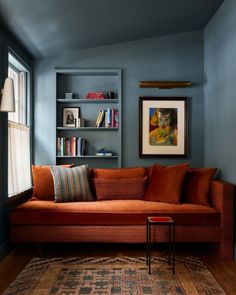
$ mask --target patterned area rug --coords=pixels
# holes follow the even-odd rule
[[[213,295],[225,294],[212,275],[200,259],[196,257],[176,257],[176,273],[174,276],[170,267],[167,262],[167,258],[163,257],[157,257],[153,258],[152,269],[152,274],[149,275],[144,258],[121,257],[111,258],[106,257],[104,258],[52,258],[48,259],[42,258],[34,258],[11,285],[3,295],[46,295],[51,295],[62,294],[66,295],[81,294],[125,294],[129,295],[148,294],[156,294],[160,295],[175,294],[181,295],[185,294],[190,295],[200,294]]]

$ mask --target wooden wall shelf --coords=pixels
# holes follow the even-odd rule
[[[139,83],[139,87],[144,88],[152,88],[167,89],[176,88],[191,87],[192,83],[189,81],[140,81]]]

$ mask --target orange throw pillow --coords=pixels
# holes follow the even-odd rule
[[[164,167],[158,164],[154,165],[151,177],[144,199],[148,201],[155,201],[171,203],[179,203],[181,198],[181,193],[182,187],[184,180],[189,164],[185,162],[185,164]]]
[[[196,204],[207,205],[209,206],[209,192],[210,182],[214,175],[217,169],[215,168],[191,168],[193,169],[188,169],[185,179],[183,187],[183,197],[185,202],[188,203],[192,203]]]
[[[34,188],[33,189],[33,197],[35,197],[42,200],[54,200],[54,185],[53,178],[51,172],[50,166],[36,166],[32,165],[32,172]],[[69,165],[61,165],[66,168],[70,168],[74,166],[75,165],[71,165],[67,164]]]
[[[145,192],[147,180],[147,176],[145,177],[130,178],[122,179],[110,179],[94,178],[94,182],[96,193],[97,200],[138,200],[143,199],[144,194]]]
[[[144,177],[146,171],[144,167],[137,167],[133,168],[125,168],[107,169],[93,169],[92,172],[94,178],[113,179],[132,178],[140,177]]]

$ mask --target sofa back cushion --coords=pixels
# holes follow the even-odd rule
[[[186,164],[182,164],[174,166],[170,166],[164,167],[158,164],[154,165],[149,183],[144,199],[148,201],[157,201],[171,203],[179,203],[181,198],[181,193],[184,180],[189,164],[185,163]]]
[[[78,167],[70,168],[66,168],[58,166],[52,166],[51,171],[53,176],[55,196],[55,202],[62,202],[85,201],[92,201],[93,197],[90,189],[88,175],[88,169],[87,165],[83,165]]]
[[[124,168],[106,169],[91,169],[91,175],[95,178],[110,179],[114,179],[131,178],[144,177],[146,171],[144,167],[137,167],[133,168]]]
[[[33,197],[35,197],[42,200],[54,200],[54,187],[53,178],[51,172],[50,166],[36,166],[32,165],[32,169],[33,183],[34,186],[33,191]],[[65,167],[69,168],[75,166],[73,165],[67,164],[69,165],[63,165],[63,167]]]
[[[184,202],[205,205],[209,205],[209,192],[210,182],[214,175],[217,169],[215,168],[192,168],[187,171],[183,187],[183,198]]]
[[[137,199],[135,200],[143,199],[144,194],[145,192],[147,180],[147,175],[146,177],[126,178],[120,179],[98,178],[94,178],[94,183],[96,194],[97,200],[132,200]]]

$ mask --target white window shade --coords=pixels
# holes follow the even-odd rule
[[[8,188],[9,196],[11,196],[28,189],[31,187],[31,183],[30,160],[30,131],[29,127],[21,124],[9,121],[8,124],[8,184]]]
[[[11,121],[17,122],[19,123],[26,124],[26,72],[21,72],[9,67],[8,74],[9,77],[13,79],[14,84],[15,100],[15,112],[11,113],[9,113],[8,118]]]

